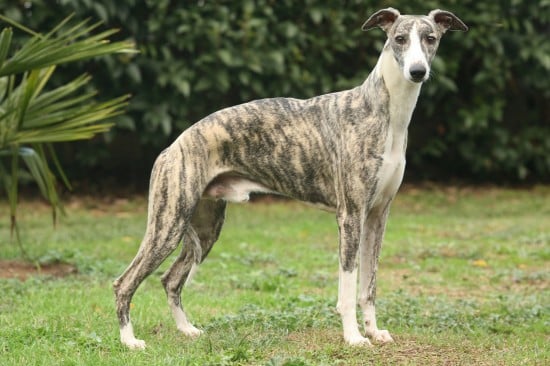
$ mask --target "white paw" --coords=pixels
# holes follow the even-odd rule
[[[129,339],[121,340],[123,344],[127,346],[128,348],[138,350],[142,350],[146,348],[146,344],[145,341],[134,338],[133,339]]]
[[[185,335],[191,338],[196,338],[202,335],[203,333],[203,331],[197,328],[192,325],[188,325],[184,327],[178,327],[179,330]]]
[[[131,349],[145,349],[146,346],[145,341],[141,340],[135,338],[132,325],[130,322],[120,329],[120,339],[122,343],[126,346]]]
[[[394,341],[390,334],[387,330],[375,330],[375,331],[371,333],[371,337],[374,341],[382,343],[387,343],[394,342]]]
[[[372,346],[372,345],[368,338],[366,338],[360,335],[355,335],[357,336],[344,337],[347,344],[351,345],[352,346]]]

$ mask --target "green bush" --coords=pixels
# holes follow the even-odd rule
[[[73,11],[80,18],[92,17],[106,22],[106,27],[121,27],[120,37],[133,39],[142,53],[132,59],[128,55],[105,57],[96,62],[76,65],[71,73],[78,74],[87,69],[93,72],[95,86],[104,96],[114,96],[129,92],[133,94],[128,116],[117,119],[117,127],[102,140],[64,147],[64,160],[72,166],[71,176],[93,180],[93,176],[113,175],[120,179],[133,179],[146,184],[151,160],[184,128],[217,109],[257,98],[276,96],[309,97],[322,93],[349,88],[362,82],[374,65],[384,41],[383,32],[378,30],[362,33],[360,28],[365,19],[377,9],[392,5],[403,13],[425,13],[443,5],[436,1],[366,1],[272,0],[175,2],[166,0],[130,0],[111,2],[84,0],[37,1],[0,4],[0,11],[35,29],[46,29]],[[467,34],[448,34],[434,63],[432,79],[424,86],[410,129],[407,172],[418,179],[443,179],[454,177],[478,180],[547,180],[550,175],[550,45],[546,31],[550,18],[550,1],[527,2],[516,0],[486,2],[449,0],[444,5],[445,9],[455,12],[471,28]]]

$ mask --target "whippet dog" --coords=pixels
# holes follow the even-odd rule
[[[220,234],[227,201],[246,202],[251,192],[276,193],[321,206],[335,212],[339,230],[339,284],[337,308],[342,317],[344,339],[350,345],[370,345],[369,339],[380,342],[391,342],[392,338],[387,330],[377,328],[375,313],[376,275],[380,250],[390,205],[401,183],[404,171],[407,130],[422,84],[430,76],[430,66],[442,36],[448,30],[467,31],[467,26],[451,12],[432,10],[428,16],[402,15],[392,7],[374,13],[363,25],[363,31],[379,26],[385,31],[388,37],[376,66],[363,84],[350,90],[323,95],[309,99],[276,98],[257,100],[221,110],[206,117],[182,133],[175,142],[159,155],[152,170],[150,185],[147,228],[137,255],[126,270],[114,283],[121,342],[131,348],[145,348],[145,342],[135,338],[129,314],[131,299],[141,282],[149,275],[183,242],[183,248],[180,255],[161,278],[178,330],[189,336],[198,336],[202,332],[190,323],[181,305],[181,291],[189,275],[205,258]],[[363,313],[364,335],[360,332],[356,316],[357,302]],[[359,283],[359,293],[357,298],[357,279]]]

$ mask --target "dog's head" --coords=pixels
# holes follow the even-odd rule
[[[439,44],[441,38],[446,31],[451,30],[467,31],[468,27],[457,17],[453,13],[437,9],[430,12],[427,16],[401,15],[397,9],[387,8],[374,13],[361,27],[365,31],[375,27],[380,27],[386,32],[388,39],[385,48],[390,47],[404,77],[411,82],[419,83],[427,80],[430,73],[430,66]]]

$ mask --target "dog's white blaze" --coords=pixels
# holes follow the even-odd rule
[[[344,271],[340,265],[339,276],[339,287],[337,309],[341,316],[343,325],[344,338],[347,343],[353,345],[369,345],[370,341],[361,334],[358,327],[356,314],[357,302],[356,296],[357,290],[357,269],[351,272]]]
[[[409,35],[410,42],[408,48],[405,53],[404,58],[404,65],[403,70],[406,79],[412,81],[412,77],[410,72],[411,66],[417,64],[421,64],[426,70],[425,80],[429,74],[430,69],[427,61],[426,56],[422,49],[421,42],[417,28],[417,24],[414,24]]]
[[[132,325],[129,321],[125,326],[120,329],[120,338],[122,343],[132,349],[145,349],[146,346],[145,341],[141,340],[135,338]]]

